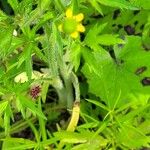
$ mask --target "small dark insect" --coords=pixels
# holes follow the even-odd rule
[[[129,25],[125,26],[124,25],[124,29],[128,35],[134,35],[135,33],[135,29]]]
[[[150,77],[145,77],[145,78],[141,80],[142,85],[145,86],[150,86]]]
[[[136,75],[140,75],[141,74],[148,69],[147,68],[146,66],[141,66],[143,67],[138,68],[135,72]]]

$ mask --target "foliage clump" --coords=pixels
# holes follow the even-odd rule
[[[0,71],[0,149],[5,150],[26,150],[28,149],[41,150],[63,149],[68,150],[132,150],[144,150],[144,148],[150,148],[150,48],[150,0],[54,0],[0,0]]]

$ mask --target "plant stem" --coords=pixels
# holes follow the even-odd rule
[[[65,81],[66,91],[67,103],[67,107],[68,109],[72,109],[74,99],[73,94],[73,90],[72,83],[70,75]]]

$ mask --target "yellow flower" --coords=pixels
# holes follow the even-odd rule
[[[76,14],[78,15],[73,15],[73,13],[71,9],[69,9],[71,8],[67,9],[66,14],[66,18],[65,18],[63,23],[59,25],[58,29],[62,32],[64,32],[68,34],[71,34],[69,35],[73,38],[77,38],[78,37],[80,32],[84,32],[85,31],[85,27],[83,26],[81,22],[84,18],[84,15],[82,13]]]

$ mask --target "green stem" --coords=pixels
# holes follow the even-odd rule
[[[80,93],[79,82],[77,76],[76,77],[75,73],[72,72],[71,75],[72,82],[75,90],[75,100],[79,102],[80,102]]]
[[[55,45],[55,41],[53,41],[54,36],[53,33],[52,35],[50,31],[52,30],[51,27],[50,28],[48,24],[46,24],[45,27],[46,43],[47,47],[45,49],[45,53],[47,57],[48,63],[50,69],[50,73],[52,77],[52,78],[56,78],[58,75],[58,70],[57,61],[56,50]]]
[[[56,89],[58,94],[59,100],[59,104],[63,106],[67,106],[67,103],[66,98],[67,100],[66,95],[66,91],[64,87],[61,89]]]
[[[45,125],[45,120],[41,117],[39,117],[39,123],[42,137],[43,141],[48,139],[47,138],[47,137]],[[39,101],[38,106],[41,111],[42,111],[41,100],[39,98]]]
[[[71,76],[70,76],[66,79],[65,79],[66,93],[67,103],[67,107],[68,109],[72,109],[74,99],[73,94],[73,88],[71,78]]]

